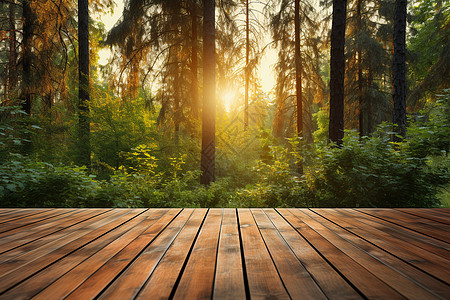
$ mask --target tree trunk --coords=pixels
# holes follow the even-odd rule
[[[367,103],[367,135],[370,135],[372,132],[372,118],[373,120],[372,111],[372,104],[371,91],[373,79],[371,66],[369,64],[368,68],[367,81],[367,97],[366,95]]]
[[[79,55],[79,147],[80,163],[89,167],[91,162],[90,159],[90,109],[89,104],[90,100],[89,79],[89,11],[88,0],[78,0],[78,33]]]
[[[191,0],[192,5],[191,12],[192,33],[191,42],[191,62],[192,84],[192,115],[197,121],[199,117],[199,108],[198,85],[198,52],[197,35],[198,37],[197,28],[197,11],[196,4],[197,4],[195,0]]]
[[[15,1],[11,1],[13,2],[9,4],[9,14],[10,30],[9,53],[9,86],[8,84],[9,97],[11,97],[11,92],[16,88],[17,80],[17,65],[16,38],[15,15]]]
[[[26,112],[29,116],[31,113],[31,63],[32,23],[32,12],[29,0],[23,0],[23,38],[22,42],[23,50],[23,64],[22,68],[23,73],[22,77],[22,97],[21,95],[22,103],[22,110]]]
[[[202,141],[201,164],[201,183],[205,185],[215,181],[215,111],[216,107],[215,94],[215,0],[203,0],[204,9],[203,20],[203,93],[202,130]]]
[[[181,120],[180,105],[181,96],[180,87],[180,69],[178,60],[177,55],[179,51],[178,47],[175,48],[175,53],[174,58],[175,56],[174,67],[174,100],[173,109],[174,109],[173,113],[174,117],[173,116],[174,124],[174,132],[175,144],[177,145],[179,144],[180,136],[180,118]]]
[[[394,105],[393,121],[397,126],[396,131],[398,136],[394,136],[394,141],[401,141],[406,133],[406,41],[405,43],[406,26],[407,0],[395,0],[394,23],[394,28],[393,43],[394,47],[393,68],[393,107]]]
[[[295,32],[295,62],[296,84],[296,95],[297,117],[297,136],[302,138],[303,134],[303,115],[302,82],[302,64],[300,46],[300,0],[295,0],[294,14],[295,14],[294,20]],[[301,175],[303,172],[303,163],[299,160],[298,165],[298,171]]]
[[[357,19],[357,44],[358,42],[357,49],[357,54],[358,58],[357,62],[358,82],[358,94],[359,116],[359,133],[361,137],[364,136],[364,117],[363,94],[363,89],[362,66],[362,57],[361,34],[362,29],[361,22],[361,4],[362,0],[357,0],[357,11],[356,15]]]
[[[245,2],[246,8],[246,54],[245,75],[245,97],[244,118],[244,130],[247,130],[248,126],[249,114],[249,107],[248,109],[249,103],[249,71],[249,50],[250,52],[249,46],[250,48],[249,41],[249,0],[246,0],[246,4]]]
[[[344,135],[344,87],[345,65],[345,56],[344,52],[345,40],[346,12],[347,0],[333,0],[333,13],[331,37],[331,50],[330,73],[330,110],[329,133],[329,139],[338,145],[342,145],[342,139]]]

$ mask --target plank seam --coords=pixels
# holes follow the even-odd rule
[[[318,254],[319,255],[327,262],[329,266],[333,269],[351,286],[362,298],[367,299],[368,299],[348,278],[343,274],[339,270],[339,269],[332,264],[310,241],[304,236],[301,234],[299,230],[298,230],[276,209],[277,213],[298,233]],[[293,215],[294,217],[298,218],[297,216]]]
[[[236,209],[236,214],[239,240],[240,250],[242,265],[244,283],[246,298],[248,300],[250,300],[250,292],[248,280],[244,250],[243,245],[242,234],[240,228],[240,223],[239,214],[237,208]]]
[[[315,221],[320,224],[339,237],[349,244],[368,255],[377,261],[393,271],[404,277],[415,284],[419,287],[433,294],[437,297],[439,296],[422,284],[410,276],[392,266],[376,256],[358,246],[357,244],[350,240],[342,236],[338,233],[322,222],[318,220]],[[347,255],[374,276],[399,293],[403,295],[401,291],[400,291],[395,287],[391,285],[387,281],[382,279],[375,273],[357,261],[351,256]],[[331,223],[336,225],[342,228],[342,227],[323,216],[316,212],[312,211],[312,212]],[[356,235],[353,232],[348,232],[352,235]],[[383,251],[389,253],[383,249],[380,249]]]
[[[391,255],[405,263],[424,273],[445,284],[448,285],[448,283],[439,278],[432,274],[418,267],[406,260],[385,249],[384,249],[367,239],[360,235],[349,230],[335,222],[329,219],[317,212],[313,211],[315,213],[333,223],[352,234],[360,238],[374,246],[379,249]],[[413,281],[416,282],[417,284],[417,281]]]
[[[433,216],[427,217],[422,215],[416,214],[413,212],[404,210],[397,208],[393,208],[394,210],[405,213],[405,214],[412,215],[418,217],[419,217],[436,222],[442,224],[449,225],[449,223],[444,222],[437,220],[434,218],[431,217]]]
[[[184,272],[192,252],[205,221],[209,213],[210,209],[208,207],[207,212],[204,216],[202,221],[198,229],[194,239],[188,252],[186,256],[186,258],[175,282],[168,299],[172,300],[173,299],[179,284],[181,280],[181,278]]]
[[[380,216],[378,216],[375,214],[370,213],[363,210],[358,209],[354,209],[357,211],[378,219],[382,221],[388,222],[390,223],[406,229],[410,230],[414,232],[425,236],[442,242],[449,244],[448,242],[443,240],[439,238],[437,238],[423,232],[421,232],[412,228],[410,228],[406,226],[395,222],[388,219],[388,218]],[[428,251],[429,250],[424,249],[426,251]],[[398,212],[402,212],[402,213],[404,212],[400,211]],[[421,248],[423,249],[422,247],[419,248]]]
[[[15,217],[17,218],[13,218],[3,221],[1,221],[0,224],[7,223],[7,222],[16,221],[20,219],[28,217],[35,216],[42,213],[49,211],[56,210],[53,208],[49,208],[51,209],[43,209],[38,211],[32,212],[29,214],[25,214],[21,216]]]
[[[222,234],[222,229],[224,213],[224,209],[222,207],[222,216],[221,220],[219,233],[217,242],[216,251],[215,264],[214,268],[214,272],[212,288],[211,295],[211,299],[215,299],[214,298],[215,282],[217,269],[217,265],[219,250],[220,239]]]
[[[115,227],[99,236],[91,241],[78,247],[72,251],[68,253],[56,260],[52,262],[43,268],[31,274],[22,280],[4,290],[0,294],[1,295],[5,293],[26,281],[27,280],[32,277],[44,270],[48,268],[72,254],[82,248],[88,245],[114,230],[118,227],[123,225],[127,223],[146,211],[147,210],[145,210],[140,213],[134,216],[128,220]],[[48,283],[48,284],[45,288],[49,285],[54,282],[50,282],[52,283]]]
[[[252,209],[250,209],[250,212],[255,223],[256,228],[257,228],[261,238],[270,257],[273,265],[274,265],[275,269],[276,270],[280,280],[284,287],[286,292],[290,299],[292,299],[292,296],[291,296],[281,275],[276,264],[264,238],[264,237],[257,222],[253,213]]]
[[[148,244],[137,254],[135,258],[134,258],[116,275],[105,287],[105,288],[100,291],[94,298],[94,299],[98,299],[102,294],[105,291],[113,284],[116,279],[120,277],[135,260],[139,257],[141,253],[145,251],[145,250],[148,246],[150,244],[160,235],[169,224],[173,222],[173,220],[184,210],[180,210],[169,223],[167,223],[165,227],[151,240],[149,244]],[[159,218],[161,218],[170,210],[168,210]],[[68,296],[73,293],[76,289],[75,290],[71,292]],[[88,278],[85,280],[88,280],[89,276]]]
[[[271,222],[274,227],[276,231],[283,241],[287,246],[290,250],[292,254],[296,257],[299,262],[303,267],[305,271],[306,271],[317,286],[322,292],[325,297],[329,299],[325,292],[320,286],[319,284],[314,277],[309,271],[299,258],[295,253],[292,248],[279,231],[275,224],[274,224],[272,220],[267,214],[265,210],[263,208],[263,212],[267,217],[270,222]]]
[[[54,234],[72,227],[89,220],[93,218],[101,215],[109,211],[113,210],[114,209],[110,209],[105,211],[89,217],[72,224],[72,225],[65,227],[50,233],[44,235],[29,241],[23,244],[18,245],[5,251],[1,252],[0,253],[1,254],[3,254],[23,246],[49,236]],[[77,217],[75,212],[74,218],[78,218]],[[56,216],[61,216],[62,214],[58,215]],[[13,228],[16,229],[21,227],[16,227],[18,228]],[[82,212],[81,210],[80,215]],[[26,224],[29,225],[31,224]]]

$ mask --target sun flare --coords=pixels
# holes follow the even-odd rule
[[[225,91],[222,97],[224,107],[227,113],[229,113],[235,97],[235,93],[229,90],[228,90],[226,91]]]

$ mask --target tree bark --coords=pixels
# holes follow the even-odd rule
[[[23,64],[22,69],[23,73],[22,77],[22,97],[21,95],[22,103],[22,110],[26,112],[29,116],[31,113],[31,64],[32,30],[32,12],[29,0],[23,0],[23,38],[22,42],[23,50]]]
[[[333,13],[331,37],[331,49],[330,72],[330,110],[329,133],[329,139],[338,145],[338,146],[342,144],[342,139],[344,135],[344,87],[345,65],[345,56],[344,52],[345,40],[346,12],[347,0],[333,0]]]
[[[303,118],[302,79],[302,63],[300,47],[300,0],[295,0],[294,9],[295,18],[294,16],[295,36],[295,58],[296,88],[296,95],[297,117],[297,136],[302,138],[303,134]],[[301,175],[303,172],[303,166],[302,162],[298,162],[298,171]]]
[[[89,167],[91,162],[90,157],[90,109],[89,104],[90,100],[89,77],[89,11],[88,0],[78,0],[78,34],[79,56],[79,147],[80,163]]]
[[[357,49],[357,54],[358,58],[357,62],[358,84],[358,95],[359,117],[359,133],[361,137],[364,135],[364,122],[363,89],[362,66],[362,57],[361,34],[362,29],[361,20],[361,4],[362,0],[357,0],[357,11],[356,15],[357,19],[357,44],[358,42]]]
[[[397,126],[396,130],[397,134],[394,138],[394,141],[401,141],[406,133],[406,43],[405,39],[406,33],[406,24],[407,0],[395,0],[394,21],[394,27],[393,42],[394,46],[393,69],[393,107],[394,105],[393,121]]]
[[[245,11],[246,17],[246,54],[245,75],[245,97],[244,118],[244,130],[247,130],[248,126],[249,114],[249,74],[249,53],[250,49],[249,32],[249,0],[246,0],[246,13]]]
[[[372,83],[373,82],[372,69],[370,65],[368,66],[367,83],[367,97],[366,95],[367,103],[367,133],[369,136],[372,132],[372,118],[373,120],[372,111],[372,99],[370,93],[371,93]]]
[[[198,47],[197,40],[198,36],[197,29],[197,11],[196,4],[197,4],[195,0],[191,0],[192,5],[191,12],[191,21],[192,25],[191,40],[191,62],[192,84],[192,115],[197,121],[199,117],[199,107],[198,84]]]
[[[203,0],[204,9],[203,16],[203,93],[202,132],[201,173],[201,183],[206,185],[215,181],[215,112],[216,108],[215,93],[215,0]]]
[[[9,13],[10,33],[9,38],[10,36],[9,47],[9,80],[8,78],[9,83],[8,88],[9,95],[11,98],[11,92],[16,88],[17,80],[17,60],[16,43],[17,45],[16,37],[15,14],[15,1],[11,1],[13,2],[9,4]]]
[[[180,69],[178,60],[177,55],[179,53],[179,49],[177,46],[175,49],[175,53],[174,58],[175,56],[174,67],[174,98],[173,109],[174,119],[173,117],[174,123],[174,132],[175,144],[178,145],[180,140],[180,125],[181,113],[180,109],[181,103],[181,95],[180,88],[181,90],[180,81]]]

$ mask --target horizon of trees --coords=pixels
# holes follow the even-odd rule
[[[118,169],[123,163],[122,153],[132,150],[121,139],[128,127],[136,129],[136,124],[125,125],[126,119],[114,124],[111,106],[118,105],[116,113],[125,113],[128,105],[139,102],[153,120],[144,124],[142,143],[156,132],[162,132],[161,147],[185,147],[192,140],[202,143],[199,160],[202,169],[201,182],[207,185],[215,180],[215,151],[217,143],[227,143],[227,139],[217,135],[229,128],[253,137],[269,130],[272,139],[285,143],[286,138],[298,137],[304,144],[311,144],[321,134],[338,146],[342,144],[345,129],[357,129],[361,136],[370,136],[376,125],[386,120],[396,124],[394,140],[399,142],[406,134],[406,111],[413,113],[436,99],[435,95],[449,87],[449,0],[424,0],[411,2],[407,15],[407,0],[332,0],[324,3],[325,13],[307,1],[273,0],[264,5],[251,0],[152,0],[147,2],[127,0],[121,20],[108,32],[104,32],[104,25],[89,18],[89,12],[105,12],[112,8],[113,1],[96,0],[88,7],[87,0],[50,2],[37,0],[9,0],[1,4],[0,12],[2,37],[0,41],[1,83],[2,106],[20,106],[27,115],[38,119],[45,132],[38,143],[24,133],[22,153],[44,156],[47,139],[57,144],[63,144],[70,140],[79,146],[69,150],[75,163],[91,167],[92,163]],[[256,75],[258,64],[266,46],[258,43],[258,35],[268,27],[279,55],[275,69],[277,80],[273,88],[274,101],[270,104],[261,95],[261,87]],[[98,52],[104,46],[111,47],[115,57],[104,69],[97,66]],[[230,89],[236,92],[233,109],[226,113],[220,97]],[[108,136],[102,136],[100,123],[92,121],[91,114],[99,116],[109,127]],[[297,161],[299,174],[303,172],[303,157]],[[78,118],[78,127],[71,125],[73,116]],[[319,120],[324,112],[329,114],[329,120]],[[266,24],[262,24],[257,14],[264,15]],[[101,140],[100,146],[91,145]]]

